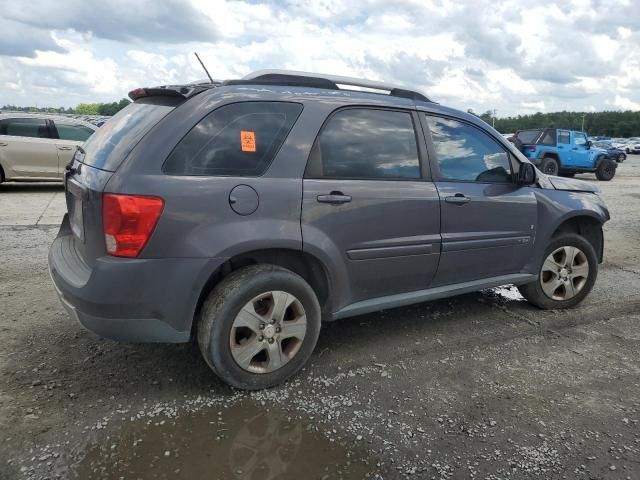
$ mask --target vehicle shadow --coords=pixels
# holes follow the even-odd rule
[[[33,192],[34,193],[52,193],[64,191],[64,186],[62,182],[13,182],[8,183],[0,183],[0,194],[23,193]]]

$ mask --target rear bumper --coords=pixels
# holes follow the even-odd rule
[[[54,285],[62,304],[72,318],[89,330],[103,337],[121,341],[178,343],[190,341],[193,318],[200,294],[210,275],[224,260],[183,258],[161,259],[127,259],[108,257],[98,258],[92,268],[88,267],[81,259],[73,247],[75,239],[62,231],[49,250],[49,270]]]

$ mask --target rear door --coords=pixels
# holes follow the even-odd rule
[[[509,153],[498,141],[485,131],[473,125],[454,119],[428,114],[421,114],[427,138],[430,142],[430,153],[432,172],[440,196],[441,212],[442,251],[438,270],[433,282],[434,286],[453,284],[518,273],[530,259],[537,222],[537,203],[532,188],[519,186],[515,182]]]
[[[66,165],[71,161],[78,145],[82,145],[95,131],[88,126],[69,120],[56,119],[52,120],[54,136],[56,139],[55,145],[56,145],[58,160],[58,175],[62,176]]]
[[[335,278],[332,295],[334,312],[348,304],[372,298],[424,289],[428,287],[436,271],[440,246],[440,211],[437,191],[432,183],[428,181],[423,143],[418,141],[416,126],[420,124],[416,112],[364,107],[350,107],[335,111],[324,124],[312,148],[303,185],[302,226],[303,248],[319,255],[325,255]]]
[[[15,117],[0,120],[0,162],[5,170],[8,178],[16,177],[27,178],[56,178],[58,173],[58,159],[55,144],[46,120],[38,118]]]

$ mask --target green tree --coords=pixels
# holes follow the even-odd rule
[[[90,115],[98,115],[99,113],[100,103],[94,103],[90,104],[84,103],[76,105],[75,112],[79,114]]]

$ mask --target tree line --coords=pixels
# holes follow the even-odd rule
[[[584,129],[590,136],[631,137],[640,137],[640,111],[613,111],[591,112],[571,112],[567,111],[547,113],[538,112],[534,114],[513,116],[493,119],[493,111],[487,111],[478,116],[491,125],[495,123],[495,128],[502,133],[512,133],[518,130],[543,127],[550,128],[562,128],[576,130],[582,130],[584,124]]]
[[[117,102],[105,103],[98,102],[96,103],[80,103],[75,108],[55,107],[36,107],[32,106],[24,107],[13,105],[4,105],[0,110],[5,111],[36,112],[51,113],[74,114],[112,116],[131,102],[128,99],[124,98]]]

